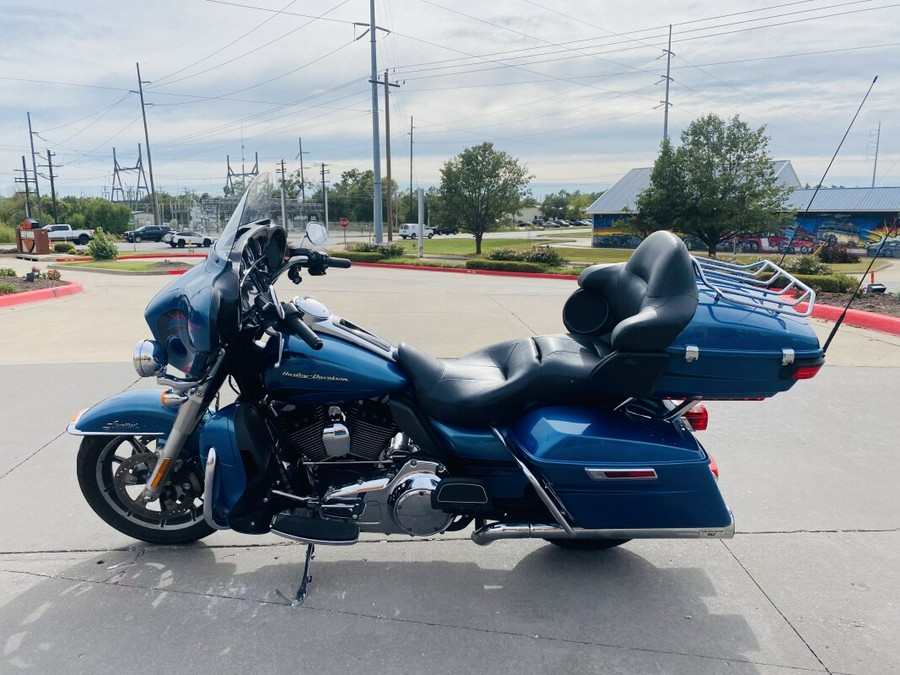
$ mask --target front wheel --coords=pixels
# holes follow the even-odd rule
[[[133,238],[134,243],[139,243],[142,241],[142,237],[139,235],[135,235]]]
[[[607,550],[621,545],[627,543],[631,539],[544,539],[548,542],[563,549],[587,551],[598,551]]]
[[[210,247],[212,242],[211,241],[211,240],[207,238],[203,240],[203,246],[206,247]]]
[[[89,436],[83,440],[77,458],[77,476],[82,493],[90,506],[106,523],[130,537],[154,544],[185,544],[201,539],[215,531],[205,521],[203,515],[203,499],[204,474],[199,457],[178,459],[167,483],[157,501],[142,506],[135,501],[140,494],[157,461],[156,438],[132,436]]]

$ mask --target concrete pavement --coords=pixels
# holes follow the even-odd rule
[[[900,338],[854,329],[842,329],[829,352],[827,365],[816,378],[766,402],[709,402],[711,428],[699,437],[720,464],[722,490],[737,519],[738,535],[731,541],[638,541],[604,554],[573,554],[533,541],[510,541],[477,548],[462,533],[429,540],[371,537],[351,548],[318,547],[311,596],[300,610],[284,607],[274,591],[294,592],[304,548],[270,536],[254,538],[222,531],[193,546],[178,549],[142,545],[107,527],[85,504],[75,481],[74,460],[78,439],[63,434],[66,421],[80,408],[128,387],[156,385],[135,375],[129,358],[136,339],[148,335],[141,311],[168,277],[117,277],[72,271],[64,274],[86,287],[81,295],[0,310],[0,672],[119,673],[128,668],[232,672],[411,671],[497,673],[567,672],[764,673],[891,673],[900,668],[900,570],[900,506],[896,499],[896,402],[900,393]],[[575,282],[356,268],[278,286],[283,299],[302,292],[323,300],[333,311],[397,341],[406,340],[439,356],[457,356],[495,340],[561,331],[560,309]],[[831,324],[814,322],[823,337]]]

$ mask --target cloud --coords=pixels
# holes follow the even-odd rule
[[[391,90],[392,148],[396,173],[408,176],[410,117],[414,118],[414,180],[425,187],[438,181],[440,165],[466,147],[488,139],[530,167],[536,193],[564,188],[603,189],[632,167],[652,164],[662,136],[665,58],[668,23],[673,24],[670,132],[674,139],[697,116],[711,112],[728,117],[737,114],[754,126],[767,125],[773,155],[792,160],[803,181],[817,182],[874,74],[882,75],[847,141],[830,182],[860,186],[871,182],[871,130],[883,121],[879,183],[898,184],[900,141],[890,122],[898,95],[898,40],[893,33],[900,11],[870,3],[839,5],[823,0],[775,6],[765,2],[677,3],[628,3],[605,15],[591,1],[497,0],[487,5],[473,0],[379,0],[377,21],[391,33],[378,32],[378,74],[402,85]],[[136,156],[138,143],[145,145],[137,95],[136,61],[145,79],[149,129],[157,183],[206,190],[224,181],[226,162],[256,157],[270,171],[281,158],[297,169],[298,136],[303,138],[306,162],[331,164],[334,172],[371,165],[369,36],[359,39],[369,15],[364,3],[336,0],[315,5],[257,0],[247,3],[270,11],[217,2],[102,3],[86,0],[64,8],[46,0],[6,11],[5,26],[22,39],[0,44],[0,140],[0,192],[11,194],[22,154],[29,154],[25,111],[31,111],[38,149],[57,152],[60,189],[99,195],[111,183],[113,146],[124,156]],[[384,97],[379,94],[383,137]]]

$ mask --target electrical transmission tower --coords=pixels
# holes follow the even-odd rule
[[[114,169],[110,202],[131,202],[134,206],[144,197],[150,194],[146,175],[143,168],[141,144],[138,144],[138,159],[136,165],[132,167],[123,167],[118,163],[115,146],[113,149]],[[132,174],[136,174],[137,180],[136,187],[132,188],[130,184],[122,182],[122,174]]]
[[[242,171],[239,173],[233,170],[230,163],[230,156],[226,155],[227,163],[227,171],[226,184],[224,189],[225,195],[235,195],[234,179],[237,178],[242,186],[246,187],[247,182],[246,179],[255,177],[259,174],[258,161],[258,153],[255,153],[255,162],[253,167],[249,172],[245,171],[242,162]]]

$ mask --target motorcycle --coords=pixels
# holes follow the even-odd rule
[[[431,538],[470,527],[476,545],[512,538],[540,538],[563,548],[602,550],[639,538],[730,538],[735,522],[719,491],[717,465],[694,435],[709,423],[703,399],[766,399],[817,373],[825,356],[806,320],[816,296],[812,290],[769,261],[744,266],[691,257],[680,238],[664,230],[646,237],[625,264],[587,267],[563,308],[564,334],[526,337],[491,345],[456,360],[439,360],[408,344],[395,344],[336,314],[310,296],[281,302],[273,285],[284,273],[295,283],[352,264],[316,249],[328,240],[322,224],[308,224],[301,247],[289,244],[285,229],[268,218],[273,180],[265,173],[253,180],[205,260],[163,288],[144,312],[153,338],[139,341],[133,355],[136,371],[164,388],[127,390],[77,414],[67,432],[84,437],[77,456],[77,478],[86,501],[105,522],[128,536],[155,544],[184,544],[225,528],[248,534],[273,533],[307,544],[305,568],[294,604],[305,598],[314,545],[350,545],[364,532]],[[223,406],[219,394],[227,382],[237,396]]]

